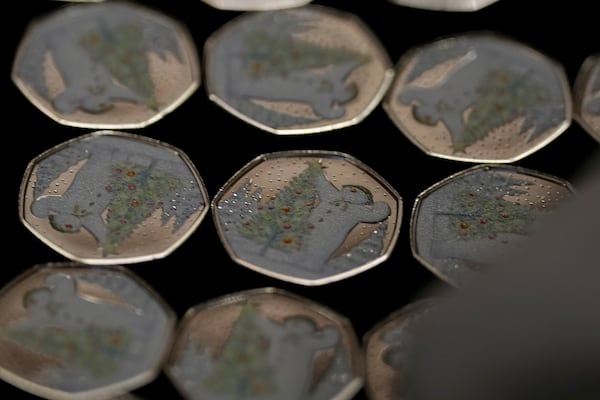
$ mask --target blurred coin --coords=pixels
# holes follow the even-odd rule
[[[231,400],[285,399],[350,400],[363,386],[363,371],[362,352],[351,323],[346,318],[319,304],[284,291],[272,288],[264,288],[235,293],[205,303],[188,310],[180,324],[171,355],[165,370],[180,393],[188,400],[212,399]]]
[[[600,142],[600,53],[589,56],[584,62],[576,77],[574,85],[574,119],[595,139]]]
[[[71,4],[62,7],[49,14],[37,17],[29,26],[19,46],[13,66],[12,79],[24,95],[40,110],[59,123],[72,126],[97,129],[141,128],[156,121],[177,107],[193,93],[200,84],[199,63],[192,38],[179,21],[133,2],[106,2]]]
[[[206,86],[210,99],[232,114],[257,127],[275,134],[301,134],[328,131],[359,123],[379,104],[393,77],[393,67],[385,50],[371,31],[357,16],[335,9],[318,6],[304,6],[285,10],[246,13],[232,20],[208,38],[204,49]]]
[[[402,56],[397,66],[396,78],[383,103],[384,108],[403,134],[427,154],[437,157],[468,162],[504,163],[517,161],[538,150],[554,140],[570,125],[572,116],[571,90],[563,67],[559,64],[526,45],[491,32],[473,32],[451,37],[442,38],[411,49]]]
[[[463,287],[478,273],[494,262],[498,257],[520,248],[535,231],[536,221],[545,218],[550,218],[555,209],[574,195],[574,190],[567,181],[554,176],[511,165],[482,164],[454,174],[435,184],[418,195],[411,216],[411,248],[416,259],[442,279],[456,287]]]
[[[435,11],[460,12],[473,12],[484,8],[498,1],[499,0],[388,0],[393,3],[402,6],[417,8]]]
[[[215,8],[223,10],[242,11],[262,11],[282,9],[297,7],[310,3],[313,0],[201,0],[205,3]]]
[[[175,323],[175,314],[151,288],[128,270],[121,267],[93,267],[71,263],[37,265],[6,285],[0,292],[0,378],[24,391],[50,400],[111,399],[149,383],[160,373],[162,364],[170,349]]]
[[[407,363],[408,359],[407,352],[413,340],[411,329],[412,323],[429,311],[435,305],[435,300],[431,298],[419,300],[404,306],[391,314],[370,329],[363,338],[363,346],[365,354],[365,369],[366,379],[365,386],[370,400],[410,400],[406,395],[406,371],[411,368]]]

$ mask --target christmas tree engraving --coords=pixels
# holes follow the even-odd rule
[[[545,103],[549,102],[549,93],[541,86],[527,80],[525,76],[518,75],[508,69],[502,70],[492,70],[485,76],[476,89],[477,98],[470,111],[469,115],[466,119],[464,133],[460,135],[460,140],[453,141],[452,145],[455,152],[463,151],[468,147],[486,137],[496,128],[527,115],[528,110]]]
[[[277,391],[271,379],[274,373],[273,366],[269,365],[267,358],[268,340],[260,330],[256,323],[258,312],[255,306],[246,302],[228,338],[222,353],[220,354],[212,372],[205,380],[206,388],[215,393],[229,395],[233,398],[246,398],[250,396],[268,396]]]
[[[536,208],[520,204],[507,200],[505,196],[513,196],[527,193],[526,189],[521,188],[529,184],[523,180],[493,175],[492,181],[475,189],[460,190],[452,194],[451,205],[447,213],[450,232],[454,232],[457,239],[473,239],[486,238],[492,240],[499,235],[508,233],[523,235],[528,235],[531,226],[541,211]]]
[[[314,183],[317,175],[321,173],[322,166],[316,161],[308,162],[308,167],[300,175],[293,177],[288,186],[284,187],[276,197],[269,200],[264,204],[259,204],[256,209],[257,213],[253,214],[237,227],[240,234],[255,241],[263,243],[263,250],[259,253],[263,256],[268,248],[275,248],[285,251],[301,251],[303,243],[303,238],[308,235],[314,227],[308,221],[310,213],[317,200],[317,189]]]
[[[246,50],[243,56],[243,60],[247,78],[254,80],[272,76],[281,76],[298,71],[309,70],[316,70],[341,63],[350,62],[357,66],[367,63],[370,59],[369,55],[359,53],[349,49],[337,48],[328,48],[315,45],[305,41],[298,40],[292,35],[282,35],[278,32],[270,32],[266,30],[256,30],[248,33],[244,39],[244,46]],[[300,25],[296,20],[294,26],[300,30]]]
[[[130,338],[126,330],[111,329],[95,326],[84,326],[78,329],[67,329],[56,326],[39,326],[34,329],[30,328],[8,328],[0,331],[0,336],[15,342],[24,347],[45,355],[65,365],[72,365],[83,369],[94,377],[102,379],[110,379],[116,370],[120,358],[126,357],[130,346]]]
[[[198,212],[205,203],[201,185],[190,168],[179,155],[166,148],[114,135],[105,135],[70,143],[63,149],[39,161],[34,190],[35,198],[31,205],[31,213],[39,218],[47,218],[52,228],[62,233],[73,234],[86,231],[93,236],[103,257],[119,254],[119,247],[135,233],[136,229],[156,216],[156,212],[160,212],[160,225],[166,227],[169,222],[170,232],[175,233]],[[52,184],[56,189],[59,176],[76,165],[80,166],[73,180],[60,196],[49,190]]]
[[[161,209],[165,210],[169,205],[165,205],[164,198],[175,197],[181,185],[178,178],[162,171],[154,169],[155,163],[145,166],[124,163],[112,166],[112,171],[106,190],[111,193],[113,197],[108,205],[106,217],[107,233],[107,239],[103,249],[103,255],[118,254],[117,250],[119,245],[128,238],[139,224],[151,217],[154,211]]]
[[[96,389],[94,385],[114,383],[121,379],[129,379],[155,362],[159,351],[147,347],[159,345],[158,339],[163,338],[170,326],[161,305],[153,301],[143,287],[130,279],[119,275],[95,272],[81,274],[79,279],[67,274],[53,273],[44,278],[44,285],[32,288],[22,295],[22,302],[26,313],[17,319],[11,321],[0,329],[0,339],[18,344],[21,351],[29,352],[42,359],[33,378],[35,382],[48,384],[54,388],[78,391]],[[100,292],[110,293],[111,301],[81,291],[80,285],[94,288]],[[137,304],[128,303],[129,298],[136,300]]]
[[[369,189],[361,185],[347,184],[337,187],[325,175],[325,168],[319,160],[306,161],[307,167],[291,179],[277,194],[264,200],[260,189],[252,191],[250,179],[228,198],[221,201],[219,207],[219,217],[224,226],[226,236],[239,256],[276,271],[290,268],[294,270],[300,269],[305,271],[289,271],[293,274],[331,274],[345,271],[368,262],[379,255],[383,248],[382,244],[387,230],[386,220],[391,212],[390,206],[384,201],[375,201]],[[371,231],[354,244],[348,245],[343,253],[339,251],[353,231],[359,224],[376,224]]]
[[[409,80],[397,96],[399,102],[411,107],[412,117],[421,124],[432,126],[443,124],[449,134],[450,144],[454,153],[463,152],[470,146],[485,139],[498,129],[506,128],[511,123],[519,123],[516,134],[524,135],[527,143],[535,140],[553,128],[563,123],[566,114],[565,95],[562,83],[551,62],[520,53],[520,45],[481,35],[472,37],[459,38],[423,48],[419,53],[415,67],[407,74]],[[424,85],[417,79],[443,64],[446,70],[443,76],[435,78],[432,84]]]
[[[150,77],[149,61],[145,49],[143,26],[138,23],[127,23],[115,27],[111,30],[97,28],[84,33],[79,40],[79,44],[89,55],[93,60],[104,65],[117,81],[139,95],[150,109],[157,110],[157,104],[154,95],[154,85]]]
[[[169,370],[176,383],[180,383],[188,398],[196,399],[233,400],[328,400],[333,398],[352,382],[357,379],[351,358],[356,354],[350,354],[346,343],[336,325],[324,322],[318,323],[316,319],[303,313],[286,315],[276,318],[265,314],[262,309],[267,303],[258,303],[248,300],[241,304],[240,312],[223,342],[209,345],[199,337],[186,337],[181,353]],[[275,308],[279,309],[284,304],[276,303]]]
[[[155,95],[155,88],[151,74],[151,61],[149,55],[153,54],[167,62],[167,55],[171,55],[181,63],[183,58],[175,29],[152,18],[144,18],[140,11],[126,4],[98,3],[80,8],[74,7],[72,12],[57,12],[45,19],[31,31],[30,39],[23,48],[17,69],[18,77],[29,85],[59,113],[68,114],[80,111],[91,113],[105,113],[113,107],[115,100],[144,105],[155,111],[159,107]],[[57,94],[52,93],[46,80],[47,74],[46,67],[49,55],[65,86],[63,90]]]
[[[352,72],[372,61],[372,56],[351,48],[324,46],[302,38],[302,34],[312,31],[320,17],[308,11],[288,10],[277,12],[257,13],[226,33],[212,53],[209,71],[213,70],[216,93],[239,112],[268,127],[277,128],[311,123],[344,117],[346,110],[345,104],[356,98],[358,91],[356,84],[347,81]],[[297,103],[311,108],[308,112],[291,111],[288,107],[278,107],[278,103],[282,104]]]

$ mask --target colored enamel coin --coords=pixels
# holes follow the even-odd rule
[[[176,320],[173,312],[152,289],[126,269],[119,267],[94,267],[70,263],[39,265],[27,271],[0,290],[0,378],[24,391],[52,400],[109,399],[126,393],[153,381],[160,371],[172,343]]]
[[[594,138],[600,142],[600,53],[588,57],[584,62],[581,67],[576,78],[574,86],[574,119]]]
[[[194,166],[184,153],[169,145],[141,136],[113,131],[98,131],[68,141],[45,152],[30,162],[22,182],[19,205],[21,218],[26,227],[49,246],[70,259],[90,264],[111,264],[140,262],[163,257],[169,254],[193,232],[208,212],[208,197],[202,181]]]
[[[259,128],[277,134],[301,134],[327,131],[359,123],[379,104],[393,77],[393,67],[385,50],[369,29],[354,15],[322,6],[305,6],[283,10],[249,13],[239,16],[209,37],[205,44],[204,57],[207,89],[210,99],[234,115]]]
[[[244,11],[263,11],[284,9],[302,6],[311,2],[311,0],[201,0],[205,3],[215,8],[223,10]]]
[[[135,3],[105,1],[107,2],[70,4],[32,22],[19,46],[12,73],[13,80],[24,95],[44,113],[61,124],[94,129],[112,129],[139,128],[149,125],[170,112],[190,96],[200,84],[199,62],[192,38],[179,22]]]
[[[553,176],[510,165],[482,164],[450,176],[427,189],[417,197],[411,216],[411,248],[416,259],[442,279],[456,287],[463,287],[478,273],[494,263],[499,255],[518,249],[535,230],[536,221],[549,216],[560,204],[574,195],[574,190],[568,182]]]
[[[164,370],[185,399],[192,400],[209,399],[232,399],[241,400],[264,399],[282,399],[345,400],[353,398],[363,385],[363,365],[362,352],[350,322],[346,318],[319,304],[284,291],[271,288],[264,288],[235,293],[206,303],[188,310],[180,324],[171,355]]]
[[[388,0],[398,5],[435,11],[460,12],[472,12],[477,11],[497,2],[499,0]]]
[[[394,312],[370,329],[363,338],[363,346],[365,354],[365,366],[366,376],[365,387],[370,400],[410,400],[406,395],[406,373],[410,368],[407,353],[410,349],[414,335],[411,329],[414,322],[434,307],[435,303],[434,299],[427,298],[416,301],[405,306]]]
[[[570,125],[572,116],[571,90],[562,66],[529,47],[513,40],[488,32],[478,32],[440,39],[413,49],[404,54],[398,64],[395,80],[382,105],[402,133],[427,154],[456,161],[496,163],[517,161],[536,151],[552,141]]]
[[[257,157],[231,178],[213,199],[212,210],[218,232],[227,250],[236,262],[263,274],[303,285],[321,285],[355,275],[384,261],[393,249],[399,232],[402,215],[402,200],[395,190],[372,170],[349,155],[323,151],[292,151],[267,154]]]

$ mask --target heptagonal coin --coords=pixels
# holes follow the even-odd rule
[[[304,150],[277,152],[258,156],[239,171],[222,187],[212,202],[213,217],[222,242],[233,259],[240,264],[256,271],[282,280],[304,285],[320,285],[350,277],[375,266],[386,260],[392,251],[398,236],[402,217],[402,200],[398,193],[377,173],[350,155],[336,152]]]

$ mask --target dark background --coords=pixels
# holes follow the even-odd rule
[[[396,189],[403,198],[404,212],[400,234],[395,248],[387,261],[354,277],[324,286],[308,287],[279,281],[244,268],[232,261],[219,240],[210,211],[193,235],[170,255],[163,259],[127,266],[161,294],[180,318],[189,308],[208,300],[241,290],[270,286],[279,287],[321,303],[349,318],[359,338],[390,313],[423,296],[428,284],[443,283],[412,257],[409,240],[409,216],[416,196],[431,185],[451,174],[473,166],[467,163],[434,158],[423,153],[398,130],[381,107],[377,107],[367,118],[355,126],[318,134],[278,136],[246,124],[209,101],[203,85],[177,109],[148,127],[128,131],[164,141],[183,150],[195,164],[212,199],[222,185],[245,164],[260,154],[276,151],[298,149],[334,150],[350,154],[375,170]],[[317,0],[312,3],[338,8],[359,15],[379,38],[394,63],[412,46],[446,35],[482,29],[503,33],[532,46],[562,64],[572,85],[584,58],[600,50],[598,14],[592,1],[564,2],[540,2],[516,0],[502,0],[477,12],[461,13],[438,12],[402,7],[384,0]],[[47,149],[91,130],[60,125],[35,108],[19,91],[9,77],[15,52],[28,23],[34,18],[64,5],[61,1],[21,1],[4,5],[4,15],[11,27],[3,31],[9,37],[3,48],[4,118],[4,169],[9,176],[6,182],[5,211],[10,225],[5,231],[5,262],[0,271],[0,285],[5,285],[20,273],[37,264],[67,261],[30,233],[20,222],[18,212],[18,195],[22,177],[28,162]],[[575,181],[588,160],[599,151],[600,144],[574,121],[564,133],[548,145],[514,164]],[[199,52],[208,36],[241,12],[217,10],[199,0],[147,0],[140,3],[153,7],[183,22],[192,34]],[[144,399],[177,399],[181,397],[162,373],[156,380],[134,392]],[[0,399],[33,399],[37,398],[0,381]],[[362,390],[355,399],[367,398]]]

